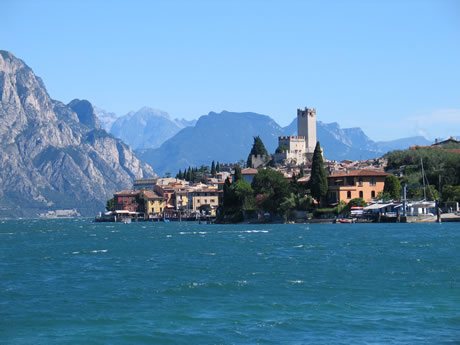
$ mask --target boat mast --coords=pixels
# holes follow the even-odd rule
[[[424,192],[424,199],[426,202],[426,191],[425,176],[423,162],[423,158],[421,158],[421,162],[422,176]]]

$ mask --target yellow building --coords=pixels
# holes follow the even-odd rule
[[[158,215],[162,213],[164,211],[165,207],[165,198],[159,195],[152,191],[143,191],[142,193],[142,197],[145,201],[145,214],[148,215]]]
[[[179,210],[186,210],[189,203],[188,193],[190,193],[188,191],[184,189],[179,189],[181,190],[176,190],[175,195],[176,209]]]
[[[189,194],[189,207],[192,212],[207,211],[212,216],[216,216],[216,210],[219,205],[219,201],[221,192],[216,189],[198,189],[200,190],[191,191]]]
[[[385,177],[390,174],[381,171],[361,170],[349,171],[351,172],[337,174],[328,176],[328,195],[327,195],[329,204],[339,203],[340,201],[344,201],[348,203],[351,199],[357,198],[361,198],[368,203],[377,198],[378,193],[383,192]]]

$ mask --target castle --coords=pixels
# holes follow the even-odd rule
[[[297,109],[297,136],[279,136],[279,145],[275,155],[275,162],[293,165],[301,165],[312,160],[313,155],[317,140],[316,133],[316,109],[305,108],[304,110],[300,109]]]

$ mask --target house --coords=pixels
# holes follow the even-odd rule
[[[149,190],[153,191],[154,187],[157,183],[158,179],[156,178],[144,178],[142,179],[134,179],[133,185],[133,189],[136,190],[140,190],[142,189]]]
[[[161,215],[161,214],[165,208],[165,198],[152,191],[147,190],[149,191],[142,191],[141,196],[143,198],[145,205],[145,214],[149,216],[158,215],[156,216]]]
[[[122,211],[139,212],[144,213],[144,203],[140,196],[141,191],[137,190],[123,190],[114,194],[114,205],[116,211]]]
[[[220,199],[221,201],[221,196],[222,192],[217,189],[201,188],[202,189],[197,189],[190,191],[188,196],[189,206],[189,210],[193,212],[199,212],[204,211],[209,212],[213,217],[216,213],[216,210],[219,205]]]
[[[241,173],[243,180],[250,184],[252,184],[254,177],[258,172],[258,170],[253,168],[246,168],[242,170]]]
[[[328,202],[331,204],[339,203],[340,201],[344,201],[348,202],[352,199],[357,198],[361,198],[368,203],[375,199],[380,192],[383,192],[385,176],[391,175],[382,171],[364,170],[356,170],[328,176]]]

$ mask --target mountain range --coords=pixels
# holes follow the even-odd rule
[[[82,215],[92,216],[98,211],[104,209],[105,202],[115,191],[125,188],[131,188],[133,178],[151,177],[155,175],[151,167],[138,159],[129,146],[102,129],[90,101],[75,99],[67,105],[50,98],[43,82],[23,61],[6,51],[0,51],[0,217],[35,217],[40,213],[58,209],[74,209]]]
[[[278,136],[297,135],[297,122],[295,118],[287,127],[280,127],[270,116],[254,113],[239,113],[224,111],[220,113],[211,112],[199,118],[195,126],[182,129],[175,136],[165,141],[158,149],[149,149],[135,150],[140,159],[151,165],[160,174],[168,173],[175,175],[178,171],[192,166],[210,165],[212,160],[223,162],[235,162],[241,160],[246,160],[252,146],[254,136],[260,136],[268,151],[273,153],[278,145]],[[325,123],[317,121],[317,137],[321,144],[325,157],[331,160],[342,160],[346,159],[359,160],[380,157],[388,151],[407,148],[412,145],[428,145],[432,143],[421,136],[408,138],[387,142],[374,142],[359,128],[340,128],[338,123]]]
[[[108,112],[100,108],[96,108],[96,114],[104,129],[131,146],[134,149],[138,149],[157,148],[164,142],[175,135],[183,128],[195,125],[196,120],[188,121],[184,119],[171,119],[168,113],[163,111],[147,107],[144,107],[139,110],[130,112],[123,116],[118,116],[114,113]]]

